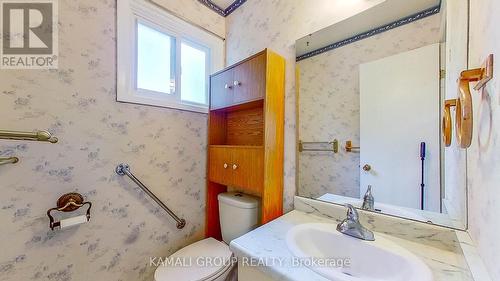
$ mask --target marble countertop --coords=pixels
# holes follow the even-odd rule
[[[319,280],[323,281],[328,280],[304,266],[293,266],[294,257],[287,247],[285,239],[287,231],[297,225],[307,223],[337,223],[336,221],[325,217],[307,213],[298,210],[294,210],[275,220],[252,231],[234,240],[230,244],[231,250],[240,258],[250,258],[253,260],[252,265],[258,265],[258,269],[262,271],[270,277],[277,280],[298,280],[296,281],[308,280],[312,281]],[[384,234],[379,234],[384,236],[400,246],[410,251],[419,257],[428,265],[432,272],[435,281],[464,281],[473,280],[472,276],[463,256],[455,251],[449,251],[426,244],[400,238]]]

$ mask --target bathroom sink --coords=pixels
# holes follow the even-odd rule
[[[300,263],[308,267],[315,272],[330,280],[339,281],[353,281],[357,280],[376,281],[433,281],[432,274],[429,268],[420,259],[410,252],[380,235],[375,233],[375,241],[365,241],[342,234],[336,230],[336,224],[318,223],[297,225],[288,231],[286,239],[287,246],[296,258],[295,263]],[[343,267],[337,266],[340,260],[348,259],[350,263]]]

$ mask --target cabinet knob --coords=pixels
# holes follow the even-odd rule
[[[236,80],[233,82],[234,87],[235,86],[240,86],[241,84],[241,82]]]
[[[228,164],[226,163],[225,162],[223,166],[225,170],[226,169],[228,168]]]
[[[224,87],[226,89],[230,89],[233,87],[231,85],[227,84],[225,84]]]
[[[234,164],[233,163],[232,169],[235,170],[238,168],[238,165]]]
[[[371,170],[371,166],[369,164],[365,164],[363,167],[363,170],[367,172]]]

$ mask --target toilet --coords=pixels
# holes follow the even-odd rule
[[[189,245],[179,250],[166,259],[165,262],[156,269],[154,277],[155,281],[224,281],[234,266],[232,259],[232,253],[229,248],[229,243],[234,239],[250,231],[259,225],[259,199],[255,197],[241,193],[235,192],[218,194],[219,213],[223,242],[217,240],[213,238],[207,238]]]

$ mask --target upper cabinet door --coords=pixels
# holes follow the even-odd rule
[[[234,73],[233,69],[229,69],[225,71],[211,77],[210,84],[210,108],[215,109],[222,108],[231,105],[233,102],[234,88],[234,84],[233,79]]]
[[[233,83],[234,91],[233,103],[238,104],[264,98],[266,90],[265,88],[266,84],[266,53],[257,56],[241,64],[234,67],[234,79]]]

